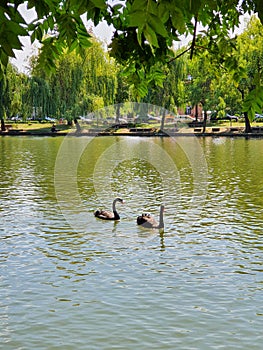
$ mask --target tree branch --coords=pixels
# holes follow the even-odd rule
[[[191,49],[191,46],[189,47],[175,57],[173,57],[169,62],[168,60],[168,64],[169,64],[183,55]]]
[[[195,16],[195,20],[194,29],[193,38],[191,46],[190,59],[192,59],[194,51],[196,40],[197,24],[198,23],[197,16]]]

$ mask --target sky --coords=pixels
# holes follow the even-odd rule
[[[16,65],[20,72],[29,73],[29,68],[28,64],[30,56],[36,54],[38,49],[38,45],[36,43],[31,46],[30,38],[26,37],[21,37],[20,40],[24,46],[23,50],[15,50],[16,59],[12,59],[11,62]],[[91,26],[96,37],[100,38],[100,40],[106,44],[110,44],[111,37],[113,32],[109,26],[105,22],[101,23],[96,27],[91,22],[86,23],[89,29]],[[28,23],[35,19],[36,15],[34,10],[27,10],[25,3],[19,6],[19,10],[24,18]],[[247,16],[242,16],[240,21],[240,25],[235,32],[235,34],[239,33],[243,31],[246,25],[246,23],[249,17]],[[186,44],[191,38],[186,38],[182,37],[182,40],[176,44],[178,49],[178,47]]]
[[[36,43],[32,45],[29,37],[19,37],[24,47],[23,50],[14,50],[17,59],[12,59],[11,62],[16,65],[20,72],[28,73],[29,71],[28,63],[30,56],[36,54],[39,46]],[[93,32],[96,37],[100,38],[100,40],[106,44],[110,44],[111,37],[113,32],[109,26],[105,22],[101,23],[96,27],[91,22],[87,22],[87,26],[88,28],[92,27]],[[27,10],[26,6],[27,5],[23,4],[19,6],[19,11],[22,15],[26,21],[28,23],[36,18],[36,14],[33,9]]]

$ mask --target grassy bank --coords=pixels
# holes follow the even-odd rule
[[[19,131],[29,132],[33,135],[35,134],[39,135],[43,134],[44,135],[51,133],[51,130],[53,123],[45,123],[33,122],[25,123],[21,122],[17,123],[10,123],[6,122],[7,129],[14,132]],[[211,132],[213,128],[217,127],[222,131],[226,131],[231,128],[244,128],[244,122],[236,122],[222,121],[220,122],[207,123],[207,133]],[[62,124],[57,123],[56,126],[56,133],[63,133],[63,134],[76,131],[76,126],[70,126],[64,123]],[[96,125],[80,125],[83,132],[90,130],[95,132],[97,130],[101,129],[105,129],[105,125],[98,126]],[[188,128],[186,124],[179,126],[179,131],[184,132],[193,132],[195,128]],[[144,124],[139,127],[148,128],[154,128],[158,130],[161,126],[158,124]],[[174,123],[170,124],[166,124],[165,129],[169,131],[175,128],[175,124]],[[250,125],[253,127],[263,127],[263,122],[257,123],[254,122]],[[120,129],[119,132],[129,132],[129,129]]]
[[[7,129],[17,131],[21,130],[32,133],[33,135],[34,133],[41,134],[46,134],[51,132],[51,130],[53,123],[22,123],[18,122],[20,123],[6,123]],[[76,129],[65,124],[56,124],[56,129],[58,133],[61,132],[65,133],[66,132],[74,131]]]

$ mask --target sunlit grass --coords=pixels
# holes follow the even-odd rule
[[[32,133],[43,134],[50,133],[53,123],[45,122],[47,123],[31,122],[26,123],[22,122],[16,123],[5,123],[11,125],[13,130],[19,130],[28,131]],[[231,121],[215,121],[211,122],[207,122],[207,131],[214,127],[219,127],[222,129],[227,129],[233,127],[244,128],[245,124],[244,121],[237,121],[239,122]],[[65,123],[61,124],[59,123],[55,123],[57,132],[58,133],[64,132],[62,133],[74,132],[76,129],[74,125],[70,126]],[[194,128],[188,128],[186,123],[182,125],[177,125],[174,123],[165,124],[165,128],[171,129],[176,127],[180,130],[184,130],[188,129],[191,130]],[[137,127],[144,128],[155,128],[156,130],[160,129],[160,123],[154,123],[148,124],[138,124]],[[81,125],[82,131],[87,131],[94,128],[94,125]],[[263,127],[263,122],[252,122],[251,125],[253,127]],[[120,129],[116,132],[129,132],[129,129]],[[106,128],[104,126],[102,129]]]

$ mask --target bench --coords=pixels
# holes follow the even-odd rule
[[[252,133],[259,133],[263,132],[263,127],[252,127]]]
[[[202,122],[194,121],[187,124],[189,125],[187,126],[195,128],[196,127],[201,127],[205,124]]]
[[[130,128],[129,131],[132,132],[143,132],[141,133],[153,132],[156,130],[152,128]]]

